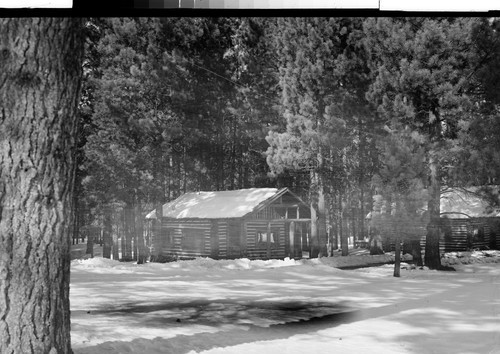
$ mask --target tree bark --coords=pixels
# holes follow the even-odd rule
[[[94,256],[94,248],[95,234],[95,230],[93,226],[91,226],[88,228],[87,235],[86,254],[90,254],[90,257],[93,258]]]
[[[124,216],[124,228],[122,238],[123,236],[122,249],[122,254],[121,261],[133,261],[132,239],[134,238],[134,222],[135,224],[133,206],[127,204],[123,210]]]
[[[439,269],[441,265],[439,246],[440,232],[439,228],[440,220],[440,202],[441,190],[439,171],[439,165],[435,157],[433,157],[431,152],[431,156],[429,163],[431,172],[430,175],[430,196],[428,204],[428,209],[430,220],[427,231],[425,250],[425,265],[431,269]]]
[[[310,258],[318,258],[320,255],[320,220],[319,201],[320,195],[319,188],[318,171],[311,170],[310,174],[311,182],[311,201],[310,205],[311,217],[311,228],[310,251]]]
[[[395,238],[395,258],[394,271],[393,276],[396,277],[400,277],[401,259],[401,238],[399,232],[396,227]]]
[[[71,353],[69,293],[70,247],[73,229],[72,201],[75,173],[75,155],[77,120],[76,111],[81,83],[83,47],[81,19],[47,18],[0,18],[0,280],[0,352],[4,354],[21,353]]]
[[[146,261],[147,256],[146,251],[144,235],[144,229],[143,216],[141,212],[141,208],[138,206],[135,213],[136,217],[136,226],[137,244],[136,248],[137,252],[137,263],[140,264],[144,264]]]
[[[417,266],[423,266],[422,254],[421,253],[420,239],[412,237],[410,237],[410,238],[404,241],[403,254],[407,253],[412,255],[413,261]]]
[[[401,259],[401,232],[402,226],[400,225],[401,219],[396,216],[392,216],[395,218],[391,221],[392,227],[392,231],[394,235],[394,243],[395,259],[393,277],[400,277]],[[395,209],[397,213],[401,208],[398,201],[396,202]]]
[[[112,256],[113,260],[119,260],[119,246],[120,246],[118,241],[119,237],[120,227],[119,222],[113,221],[114,227],[114,232],[112,228],[112,242],[113,240],[112,249]],[[112,216],[113,220],[117,220],[117,214],[114,210]]]
[[[322,178],[321,176],[318,176],[318,231],[319,253],[319,257],[328,257],[327,242],[327,237],[326,214],[326,206],[324,188]]]

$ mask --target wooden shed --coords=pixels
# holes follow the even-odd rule
[[[193,192],[187,193],[151,212],[146,216],[154,225],[151,240],[151,252],[153,256],[172,257],[176,259],[199,257],[210,257],[216,259],[230,259],[239,258],[260,259],[283,258],[287,257],[300,258],[309,250],[310,234],[310,207],[288,189],[262,188],[253,188],[230,191]]]

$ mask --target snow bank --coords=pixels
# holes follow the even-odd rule
[[[486,263],[500,263],[500,251],[496,250],[489,250],[487,251],[459,252],[450,252],[445,254],[441,260],[441,264],[449,266],[465,264]]]
[[[303,262],[287,258],[283,260],[274,259],[270,260],[250,260],[246,258],[231,260],[216,260],[204,257],[200,257],[192,260],[183,260],[167,263],[147,263],[143,265],[138,265],[134,262],[123,262],[102,258],[94,258],[73,260],[70,266],[82,269],[100,269],[123,270],[130,270],[139,267],[155,269],[186,270],[239,270],[262,269],[286,267],[299,265]]]
[[[307,259],[295,260],[287,257],[283,260],[276,259],[266,260],[252,260],[245,258],[230,260],[216,260],[204,257],[199,257],[192,260],[183,260],[167,263],[148,263],[141,266],[131,262],[123,262],[102,258],[95,258],[72,260],[72,267],[77,267],[81,269],[101,269],[124,270],[130,270],[137,267],[146,267],[154,269],[187,270],[251,270],[301,266],[327,266],[337,268],[377,265],[394,262],[394,255],[388,254],[383,255],[365,255],[326,257],[315,259]],[[402,257],[402,261],[411,261],[411,255],[406,255]]]
[[[201,271],[224,270],[249,270],[268,269],[285,267],[308,266],[314,267],[325,266],[336,268],[344,268],[367,267],[394,263],[395,259],[394,253],[387,253],[382,255],[357,255],[345,256],[325,257],[317,259],[305,259],[297,260],[286,258],[283,260],[276,259],[266,260],[252,260],[245,258],[230,260],[215,260],[210,258],[202,257],[191,260],[184,260],[168,263],[147,263],[143,265],[138,265],[132,262],[122,262],[98,257],[85,259],[78,259],[71,262],[71,267],[86,270],[92,270],[95,272],[100,272],[106,269],[113,273],[122,273],[137,270],[173,270],[190,271],[197,270]],[[442,259],[442,264],[446,266],[480,263],[500,263],[500,251],[475,251],[473,252],[454,252],[446,253]],[[413,257],[407,253],[401,257],[401,262],[411,262]]]
[[[387,253],[382,255],[356,255],[350,256],[328,257],[321,258],[320,261],[323,264],[333,267],[338,268],[342,268],[357,267],[379,265],[383,264],[392,263],[396,260],[394,254]],[[406,254],[401,257],[401,261],[407,262],[412,260],[412,255]]]
[[[171,263],[166,263],[164,267],[173,268],[178,268],[191,269],[195,268],[210,269],[217,269],[240,270],[257,269],[274,268],[292,266],[298,265],[299,263],[292,259],[287,258],[284,260],[273,259],[269,260],[250,260],[246,258],[242,258],[233,260],[215,260],[210,258],[200,257],[193,260],[178,261]]]

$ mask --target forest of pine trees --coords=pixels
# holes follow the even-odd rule
[[[427,206],[429,225],[426,238],[425,263],[432,269],[439,268],[439,204],[441,189],[447,186],[477,186],[498,184],[500,175],[500,132],[498,79],[500,75],[500,21],[483,18],[91,18],[85,25],[86,45],[83,88],[79,108],[79,119],[75,205],[75,235],[85,236],[97,228],[102,239],[104,257],[116,256],[120,246],[123,260],[144,261],[143,220],[146,213],[190,190],[227,190],[256,187],[287,187],[310,203],[316,218],[311,231],[312,257],[326,256],[339,246],[346,256],[348,236],[358,241],[369,237],[366,215],[371,212],[378,221],[397,220],[401,225],[420,216],[417,209]]]
[[[287,187],[311,205],[311,256],[329,256],[339,245],[346,256],[348,239],[363,240],[374,235],[370,228],[395,236],[394,240],[373,238],[370,240],[372,253],[395,242],[396,255],[402,240],[419,262],[439,270],[440,196],[444,188],[498,186],[500,184],[500,22],[496,18],[0,18],[0,353],[72,353],[70,344],[69,288],[71,235],[74,242],[86,236],[88,242],[102,242],[103,257],[146,262],[144,214],[188,191],[239,189],[252,187]],[[426,234],[425,256],[419,260],[420,244],[415,237],[415,229],[424,227]]]

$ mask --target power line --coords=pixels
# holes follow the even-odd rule
[[[215,72],[200,65],[196,64],[191,60],[184,58],[185,61],[194,66],[198,68],[206,71],[220,78],[240,87],[245,89],[252,90],[255,92],[255,90],[249,87],[234,81]],[[272,101],[273,100],[275,100],[264,94],[260,93],[261,96],[263,96]],[[175,64],[178,65],[179,67],[179,64]]]

